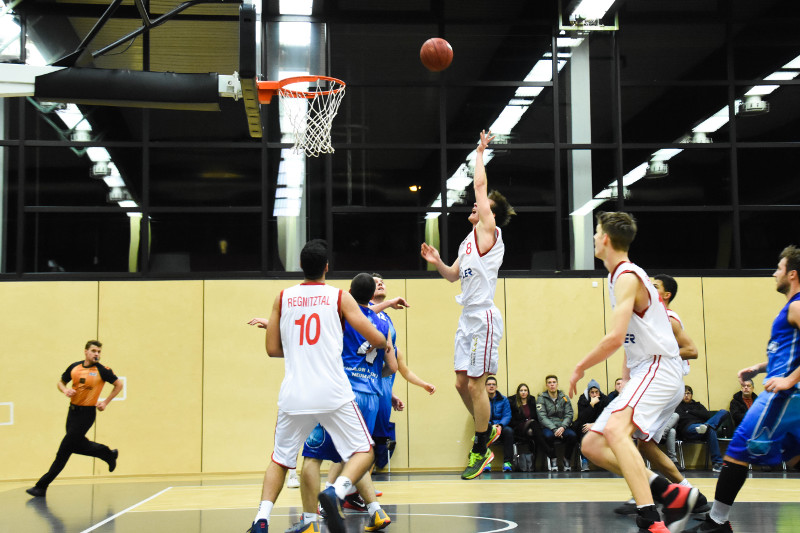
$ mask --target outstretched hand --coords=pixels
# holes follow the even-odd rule
[[[268,324],[268,319],[262,318],[252,318],[248,323],[248,325],[254,325],[262,329],[266,329]]]
[[[435,247],[429,245],[423,242],[421,246],[421,255],[427,262],[435,264],[441,261],[440,255],[438,251]]]
[[[494,140],[495,136],[491,135],[491,131],[485,132],[487,131],[482,130],[480,134],[480,141],[477,150],[479,152],[483,152],[488,146],[491,141]]]
[[[396,309],[403,309],[411,306],[404,298],[400,297],[396,297],[387,301],[390,308]]]

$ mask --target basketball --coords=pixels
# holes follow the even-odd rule
[[[441,38],[431,38],[424,42],[420,50],[420,59],[422,63],[429,71],[438,72],[448,68],[453,59],[453,50],[450,44],[445,40]]]

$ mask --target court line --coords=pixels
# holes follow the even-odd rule
[[[174,487],[167,487],[161,491],[139,502],[128,508],[109,517],[95,525],[89,528],[82,531],[81,533],[87,533],[92,531],[100,527],[139,506],[157,497],[173,488]]]

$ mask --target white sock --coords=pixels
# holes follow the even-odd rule
[[[685,479],[678,484],[682,486],[692,487],[692,486],[688,480],[689,479],[683,478]]]
[[[333,487],[337,496],[340,500],[344,500],[347,495],[353,493],[349,491],[351,488],[355,488],[351,480],[343,476],[339,476],[333,485]]]
[[[271,511],[274,505],[274,502],[263,500],[260,504],[254,522],[262,519],[266,519],[269,525]]]
[[[333,484],[327,481],[326,480],[325,487],[326,489],[333,486]]]
[[[712,520],[719,524],[723,524],[728,521],[731,508],[731,506],[720,502],[716,499],[713,504],[712,509],[709,515]]]
[[[316,513],[311,513],[303,512],[303,520],[304,524],[307,524],[318,521],[319,515]]]
[[[367,510],[370,515],[374,514],[377,510],[381,509],[380,503],[376,502],[372,502],[374,503],[370,503],[367,507]]]
[[[649,478],[649,481],[648,481],[651,486],[653,481],[653,480],[659,476],[653,472]]]

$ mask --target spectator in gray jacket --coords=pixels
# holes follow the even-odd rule
[[[536,402],[537,414],[541,426],[545,444],[545,452],[549,461],[549,470],[553,472],[558,471],[557,459],[555,451],[555,445],[556,439],[561,439],[564,443],[564,460],[563,471],[567,472],[571,471],[571,459],[577,440],[577,435],[570,427],[573,421],[573,408],[569,397],[562,391],[558,389],[558,378],[554,375],[548,375],[545,380],[546,390],[538,395]]]

